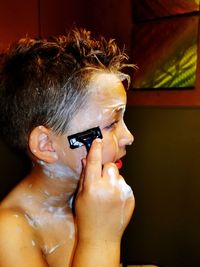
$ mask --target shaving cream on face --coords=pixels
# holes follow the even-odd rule
[[[103,130],[107,126],[112,123],[118,112],[120,109],[122,115],[124,113],[126,102],[126,93],[123,86],[117,76],[113,74],[109,73],[95,73],[91,78],[91,80],[88,86],[88,89],[90,92],[87,103],[85,107],[82,111],[77,113],[74,119],[70,122],[70,128],[74,130],[67,135],[70,135],[81,132],[99,126]],[[116,137],[115,139],[116,143],[115,148],[116,146],[118,151],[118,141]],[[114,160],[114,158],[110,158],[110,162]],[[80,123],[77,125],[77,121]],[[85,127],[87,124],[87,128]],[[90,114],[90,116],[87,115]]]
[[[118,94],[118,90],[119,85],[123,86],[120,80],[115,74],[103,72],[97,72],[92,76],[87,88],[90,92],[88,95],[88,100],[86,105],[83,110],[77,113],[70,123],[70,128],[74,130],[69,131],[68,135],[80,132],[95,127],[100,126],[105,115],[105,113],[110,113],[113,109],[117,109],[122,107],[125,107],[126,103],[126,93],[124,89],[124,92],[120,91],[120,99]],[[115,91],[116,95],[112,93]],[[90,114],[90,116],[87,115]],[[77,123],[78,120],[78,125]]]
[[[88,95],[88,100],[84,108],[79,111],[70,122],[70,128],[65,137],[65,142],[61,143],[60,148],[61,148],[55,156],[55,159],[58,159],[56,163],[49,164],[42,161],[37,162],[41,165],[46,176],[52,179],[65,179],[68,177],[73,179],[78,180],[80,176],[82,168],[81,160],[87,156],[86,150],[80,149],[74,153],[69,147],[67,136],[76,133],[81,132],[90,128],[99,126],[103,126],[105,116],[108,119],[112,114],[117,109],[125,108],[126,100],[126,95],[125,90],[119,89],[118,88],[121,83],[120,78],[116,75],[111,73],[101,72],[97,72],[92,76],[90,81],[88,85],[88,91],[91,91]],[[40,142],[42,147],[43,142],[46,142],[46,136],[45,134],[41,136]],[[88,116],[89,113],[92,116]]]
[[[126,98],[126,93],[121,81],[119,79],[115,74],[107,73],[95,73],[92,78],[90,85],[92,93],[92,97],[95,101],[95,102],[103,104],[105,108],[112,109],[122,105],[126,105],[127,97]],[[120,87],[120,92],[119,93],[119,89]],[[122,91],[121,89],[122,87],[123,89]],[[120,93],[120,98],[119,96]]]

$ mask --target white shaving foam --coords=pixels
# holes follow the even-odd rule
[[[78,180],[79,178],[79,177],[76,172],[71,169],[67,166],[62,164],[56,163],[48,164],[41,160],[37,162],[42,166],[44,174],[48,177],[52,179],[60,179],[62,180],[64,178],[72,178]]]
[[[133,192],[131,188],[125,181],[123,178],[118,179],[116,176],[116,172],[113,166],[108,169],[108,173],[110,177],[110,181],[112,185],[112,186],[116,186],[119,189],[120,193],[120,198],[122,202],[121,212],[120,223],[121,223],[120,230],[122,226],[123,226],[124,222],[124,211],[126,200],[133,197]]]

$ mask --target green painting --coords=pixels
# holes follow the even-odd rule
[[[183,16],[173,17],[166,19],[153,20],[146,23],[140,23],[135,25],[133,30],[132,47],[132,53],[133,61],[137,64],[138,69],[133,76],[133,89],[137,90],[141,89],[170,88],[194,88],[196,80],[197,50],[197,42],[199,18],[197,14],[190,16]],[[191,3],[196,1],[187,1]]]

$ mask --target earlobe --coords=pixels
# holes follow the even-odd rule
[[[32,154],[37,158],[46,162],[50,163],[54,163],[58,158],[56,151],[54,148],[54,140],[53,136],[52,131],[43,126],[36,126],[32,131],[29,137],[29,148]]]

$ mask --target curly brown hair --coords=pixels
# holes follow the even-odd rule
[[[128,57],[123,50],[121,51],[113,39],[107,40],[102,37],[95,39],[91,37],[91,33],[83,29],[76,29],[71,30],[66,36],[52,37],[45,39],[31,39],[27,37],[20,40],[9,48],[5,53],[1,55],[0,80],[0,113],[1,132],[6,141],[13,146],[22,149],[27,149],[29,135],[33,128],[40,125],[43,125],[51,129],[58,134],[63,134],[69,128],[69,123],[74,115],[80,110],[87,101],[87,97],[89,93],[88,86],[92,74],[98,71],[111,72],[119,75],[121,80],[127,79],[128,76],[121,71],[127,64]]]

